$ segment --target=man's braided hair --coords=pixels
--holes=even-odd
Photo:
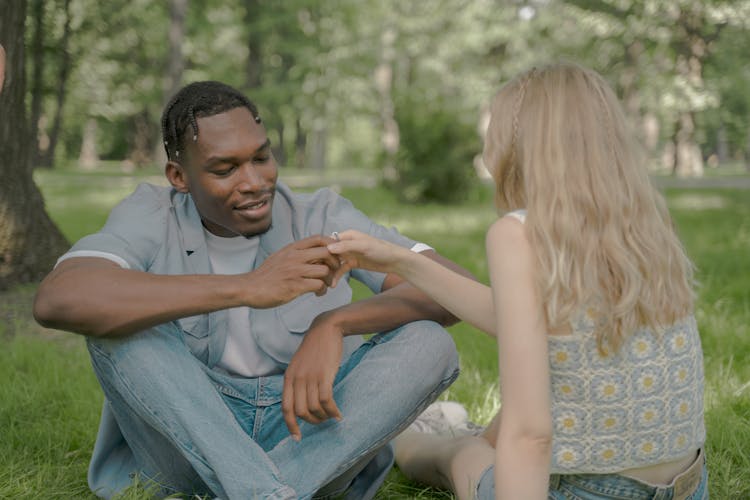
[[[172,161],[178,161],[181,154],[184,154],[184,139],[188,131],[188,125],[192,128],[192,139],[196,141],[199,133],[197,121],[199,117],[213,116],[240,107],[247,108],[257,123],[261,122],[257,107],[244,95],[239,91],[228,85],[215,81],[201,81],[189,84],[182,88],[167,104],[161,118],[162,134],[167,158]]]

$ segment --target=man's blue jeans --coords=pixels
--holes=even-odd
[[[124,437],[132,451],[136,466],[134,475],[158,484],[165,495],[172,492],[208,494],[227,499],[271,498],[276,499],[310,498],[316,494],[339,494],[347,490],[347,498],[371,498],[393,463],[388,442],[402,430],[458,376],[458,358],[452,338],[443,328],[431,321],[416,321],[393,331],[373,336],[343,362],[334,383],[334,397],[344,417],[340,423],[332,420],[316,425],[301,422],[302,440],[296,443],[290,436],[281,416],[282,375],[249,379],[234,378],[210,369],[191,355],[175,325],[163,325],[123,339],[88,339],[94,369]]]

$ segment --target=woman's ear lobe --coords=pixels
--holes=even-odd
[[[185,172],[183,166],[177,162],[171,160],[166,163],[165,170],[165,176],[172,186],[179,192],[184,193],[188,193],[189,189]]]

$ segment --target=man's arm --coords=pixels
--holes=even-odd
[[[248,273],[237,275],[159,275],[122,268],[107,259],[91,257],[74,257],[61,262],[42,282],[36,296],[33,310],[36,320],[44,326],[99,337],[126,336],[150,327],[180,318],[238,306],[266,308],[283,304],[306,292],[324,293],[338,264],[324,246],[332,240],[321,236],[314,236],[291,244],[270,256],[260,267]]]
[[[296,416],[316,425],[330,418],[341,419],[341,414],[333,398],[333,383],[341,361],[343,337],[349,335],[364,334],[391,330],[409,322],[419,320],[434,320],[446,326],[456,322],[457,318],[421,291],[395,274],[387,274],[380,294],[322,313],[315,319],[286,370],[282,406],[285,421],[294,439],[302,439]],[[475,279],[469,272],[433,251],[428,249],[423,255],[464,276]]]

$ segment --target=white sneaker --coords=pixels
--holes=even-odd
[[[476,436],[482,433],[485,428],[468,420],[468,414],[464,406],[457,402],[451,401],[439,401],[433,403],[427,407],[407,429],[408,430],[431,434],[451,436],[461,436],[472,435]]]

